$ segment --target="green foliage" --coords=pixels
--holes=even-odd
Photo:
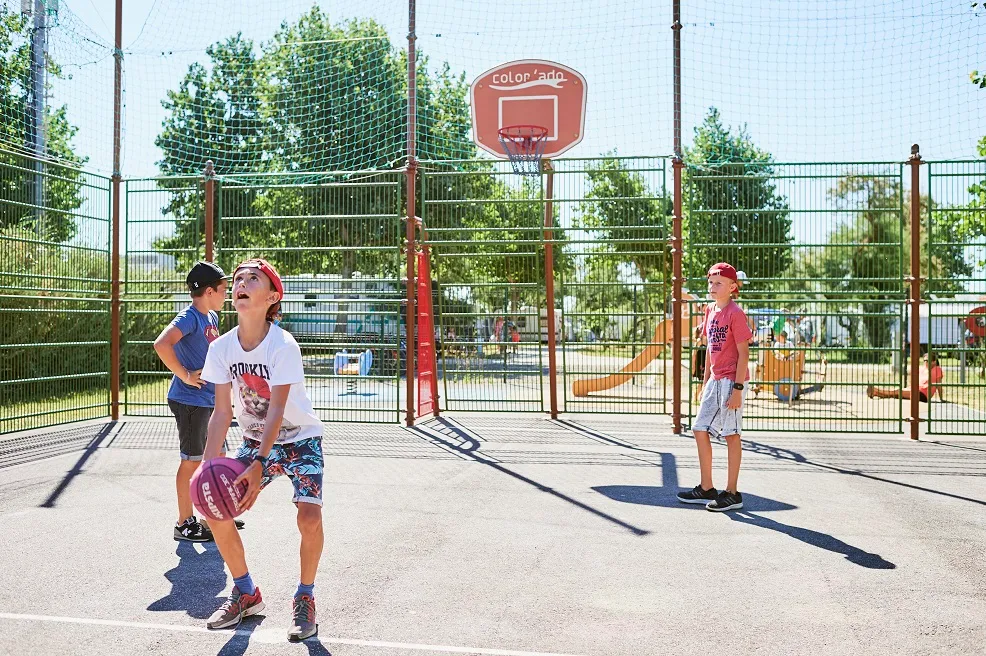
[[[373,275],[398,276],[398,256],[379,249],[396,246],[401,241],[395,217],[400,211],[400,197],[363,184],[365,176],[327,175],[319,172],[364,169],[390,169],[403,164],[406,139],[407,58],[391,46],[385,28],[372,20],[352,20],[335,26],[317,5],[294,23],[284,22],[272,40],[258,48],[238,34],[208,48],[209,65],[193,64],[177,90],[170,91],[163,107],[169,112],[156,143],[165,154],[158,166],[168,175],[201,175],[206,159],[213,159],[218,176],[257,173],[310,173],[305,182],[353,185],[343,189],[294,186],[287,177],[224,180],[218,212],[223,216],[220,247],[255,247],[285,272],[341,272],[345,278],[357,271]],[[453,75],[446,65],[436,74],[429,73],[427,57],[418,60],[417,85],[419,155],[426,157],[467,157],[473,154],[465,77]],[[175,235],[154,242],[157,249],[184,249],[201,242],[202,191],[176,191],[164,212],[180,219]],[[279,254],[274,248],[299,246],[347,248],[343,250]],[[198,253],[177,253],[179,269],[188,266]],[[165,188],[188,187],[187,180],[160,180]],[[242,258],[243,251],[229,257]]]
[[[754,145],[744,126],[735,134],[723,124],[718,109],[711,108],[703,123],[695,129],[694,145],[684,153],[687,164],[684,181],[687,191],[684,220],[685,232],[691,236],[686,268],[686,277],[703,279],[708,266],[719,261],[727,261],[752,278],[775,278],[784,272],[792,262],[790,229],[792,222],[786,199],[778,193],[772,178],[774,173],[772,156]]]
[[[76,167],[86,161],[74,153],[70,141],[78,129],[68,123],[65,107],[45,106],[45,156],[49,161],[41,165],[41,172],[48,175],[42,178],[35,173],[37,166],[35,159],[16,153],[25,151],[32,130],[31,101],[30,28],[23,17],[0,5],[0,150],[0,196],[5,202],[0,203],[0,229],[19,227],[26,229],[43,241],[66,242],[76,236],[76,226],[70,212],[80,207],[82,200],[77,182],[81,174]],[[52,78],[60,77],[62,71],[49,56],[47,60],[47,75]],[[39,179],[43,180],[43,209],[37,209],[35,188]],[[55,161],[72,166],[60,166],[49,162]]]
[[[635,273],[643,282],[668,280],[670,268],[670,254],[667,242],[672,206],[671,198],[649,188],[641,173],[629,171],[623,161],[614,156],[588,164],[589,190],[579,208],[579,214],[576,218],[578,227],[586,228],[607,242],[602,247],[605,251],[620,255],[635,268]]]
[[[5,403],[52,397],[84,389],[106,387],[106,378],[77,378],[82,374],[108,371],[109,345],[73,345],[80,342],[109,342],[109,263],[105,253],[63,248],[38,243],[33,232],[21,227],[10,227],[0,230],[0,241],[4,246],[5,298],[0,298],[0,345],[27,344],[22,347],[0,349],[0,380],[4,381],[64,375],[64,379],[1,387]],[[60,276],[73,278],[66,284],[66,291],[47,291],[43,282]]]

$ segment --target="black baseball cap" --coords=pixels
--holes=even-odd
[[[186,278],[186,282],[190,290],[194,290],[202,288],[206,286],[214,285],[224,279],[226,275],[222,269],[214,263],[203,261],[198,261],[190,270]]]

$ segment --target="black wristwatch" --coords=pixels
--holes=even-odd
[[[261,467],[265,470],[267,466],[270,456],[264,457],[258,454],[253,461],[260,463]]]
[[[743,390],[744,388],[744,384],[742,383],[734,383],[733,385],[733,389],[736,390]]]

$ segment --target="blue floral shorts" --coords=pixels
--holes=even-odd
[[[265,488],[275,478],[282,475],[290,476],[294,489],[293,502],[322,504],[322,486],[324,465],[321,438],[309,438],[290,443],[274,443],[262,476],[261,489]],[[235,458],[249,464],[257,457],[260,443],[253,440],[245,439],[236,452]]]

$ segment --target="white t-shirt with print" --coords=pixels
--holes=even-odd
[[[262,439],[273,386],[290,384],[290,388],[277,443],[289,443],[315,437],[321,437],[323,433],[322,423],[316,415],[304,386],[304,374],[300,348],[292,335],[275,325],[271,325],[267,337],[252,351],[244,351],[238,339],[238,328],[234,328],[210,344],[201,378],[215,384],[232,383],[231,395],[235,414],[245,437],[258,441]]]

